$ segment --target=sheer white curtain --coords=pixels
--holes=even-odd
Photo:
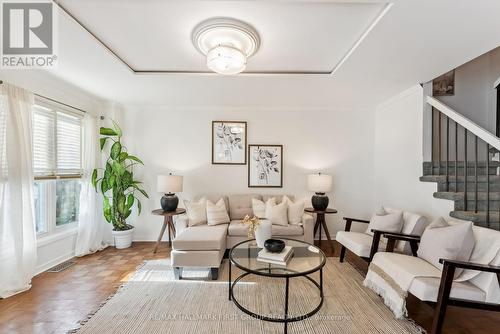
[[[91,177],[93,169],[97,167],[97,163],[100,158],[98,120],[94,115],[86,114],[84,118],[84,132],[83,163],[84,175],[82,179],[82,184],[80,196],[80,203],[78,233],[75,251],[76,256],[83,256],[103,249],[107,246],[103,241],[104,226],[105,226],[102,213],[101,204],[96,192],[91,183]]]
[[[34,212],[33,188],[34,180],[33,174],[32,131],[32,109],[34,102],[33,94],[19,88],[3,83],[0,87],[0,297],[5,298],[31,288],[31,280],[34,274],[36,262],[36,234]]]

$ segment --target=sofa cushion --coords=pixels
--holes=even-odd
[[[221,198],[216,204],[212,203],[209,199],[206,203],[207,219],[207,224],[210,226],[228,223],[230,222],[229,216],[226,208],[224,200]]]
[[[303,230],[302,226],[294,225],[281,226],[277,225],[272,225],[272,236],[290,236],[303,235]],[[241,220],[232,220],[228,228],[228,236],[248,236],[248,225],[243,224]]]
[[[283,199],[284,196],[286,196],[293,201],[295,200],[294,196],[292,195],[262,195],[262,200],[265,202],[267,202],[267,200],[274,197],[276,199],[276,203],[281,203]]]
[[[207,198],[203,197],[197,201],[192,201],[184,200],[184,205],[186,209],[189,220],[187,225],[191,226],[202,225],[207,223],[206,206],[206,199]]]
[[[253,215],[257,216],[258,218],[265,219],[266,215],[266,202],[256,198],[252,198],[252,207]],[[275,201],[275,198],[272,198],[268,200],[274,201],[273,203],[276,204]]]
[[[204,198],[211,201],[212,203],[216,203],[222,198],[224,201],[226,209],[229,209],[228,197],[226,195],[218,194],[201,194],[203,195],[198,195],[194,197],[193,198],[194,201],[198,201],[202,198]]]
[[[381,231],[394,232],[398,233],[401,232],[403,225],[403,212],[395,212],[393,213],[388,213],[385,215],[379,215],[375,214],[371,219],[366,231],[367,234],[373,235],[372,229],[380,230]]]
[[[409,292],[421,300],[436,302],[437,300],[438,292],[440,284],[440,278],[434,277],[416,277],[412,282]],[[469,282],[453,282],[450,297],[468,300],[479,301],[483,302],[486,298],[486,293],[476,286]]]
[[[466,222],[449,225],[443,218],[439,218],[428,226],[422,236],[418,251],[418,256],[434,265],[441,270],[444,266],[438,262],[441,258],[453,260],[468,261],[474,247],[475,241],[471,222]],[[455,277],[459,276],[463,269],[457,268],[455,273]]]
[[[428,226],[429,222],[426,217],[419,214],[406,211],[403,211],[403,227],[402,228],[401,233],[421,236],[426,227]],[[397,240],[395,248],[398,252],[404,253],[410,255],[412,254],[411,247],[409,243],[410,242],[398,241]],[[402,211],[397,209],[387,208],[383,207],[380,209],[388,213],[393,213]]]
[[[423,216],[418,214],[404,211],[403,214],[403,227],[401,233],[408,234],[417,235],[421,236],[429,223],[427,219]]]
[[[294,236],[303,235],[303,227],[299,225],[290,225],[290,224],[285,226],[277,225],[272,225],[272,236]]]
[[[241,195],[232,195],[228,196],[229,206],[229,212],[231,220],[239,220],[243,219],[246,215],[253,216],[252,205],[252,198],[261,199],[263,198],[259,195],[255,194],[245,194]]]
[[[336,241],[343,245],[352,252],[361,257],[369,257],[371,249],[373,237],[365,233],[357,232],[353,232],[339,231],[336,235]],[[379,251],[383,251],[386,246],[385,242],[381,238],[379,245]]]
[[[186,229],[175,238],[172,243],[172,248],[175,250],[219,250],[224,247],[225,249],[228,224],[220,224],[222,225],[211,226],[205,225],[193,226]]]
[[[287,196],[286,195],[283,197],[283,201],[287,202],[288,208],[288,220],[289,224],[298,225],[302,224],[302,217],[304,213],[304,210],[306,203],[304,199],[298,200],[294,202],[294,201]]]
[[[288,204],[284,201],[277,205],[274,201],[274,197],[266,202],[266,210],[265,215],[266,219],[270,220],[273,225],[280,225],[284,226],[288,225]]]

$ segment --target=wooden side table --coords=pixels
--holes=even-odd
[[[304,209],[305,212],[312,213],[316,214],[317,216],[316,222],[314,228],[314,234],[315,236],[318,229],[319,227],[319,240],[321,244],[322,234],[322,227],[324,230],[332,250],[332,256],[334,252],[334,248],[332,242],[327,225],[326,224],[325,215],[328,214],[334,214],[338,212],[336,209],[332,209],[328,208],[324,211],[318,211],[313,208],[309,207]]]
[[[176,233],[175,227],[173,221],[173,216],[183,214],[187,211],[182,208],[178,208],[174,211],[165,211],[162,209],[157,209],[152,211],[152,214],[155,215],[164,216],[164,221],[156,244],[152,253],[156,253],[166,228],[168,227],[169,248],[170,246],[170,249],[172,245],[171,236],[175,237]]]

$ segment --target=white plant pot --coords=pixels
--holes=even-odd
[[[264,244],[266,240],[271,238],[272,234],[272,225],[270,221],[266,219],[264,220],[260,220],[260,224],[256,227],[255,232],[255,238],[257,243],[257,247],[264,248]]]
[[[112,233],[114,239],[115,247],[115,248],[119,249],[123,249],[131,247],[134,229],[134,228],[131,229],[123,231],[117,231],[113,230]]]

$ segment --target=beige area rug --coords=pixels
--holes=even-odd
[[[228,299],[228,286],[227,279],[228,261],[224,260],[218,282],[199,278],[208,276],[208,271],[183,271],[188,278],[176,282],[168,259],[147,261],[119,291],[105,302],[98,311],[82,323],[82,327],[74,332],[82,334],[129,333],[170,333],[175,334],[186,333],[207,334],[218,333],[222,334],[231,333],[245,334],[268,333],[283,333],[283,324],[271,323],[252,318],[241,311]],[[325,299],[322,309],[311,318],[289,324],[288,332],[313,334],[348,333],[358,334],[377,333],[403,334],[408,333],[421,333],[423,330],[410,321],[396,319],[380,298],[362,285],[363,277],[348,263],[339,263],[338,259],[329,258],[323,270]],[[234,288],[234,295],[241,304],[259,314],[270,316],[282,317],[284,309],[284,279],[256,277],[249,275]],[[304,278],[292,278],[290,282],[290,315],[305,314],[315,307],[319,301],[319,290]],[[233,265],[233,279],[240,273]],[[313,278],[318,279],[319,275],[313,274]]]

